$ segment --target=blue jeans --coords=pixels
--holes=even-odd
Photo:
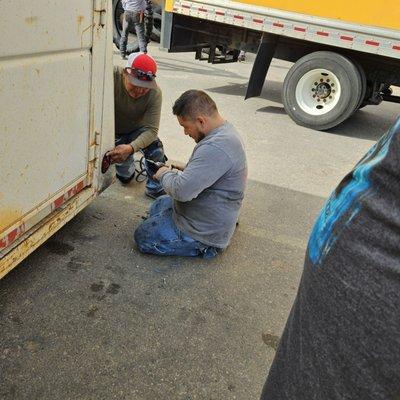
[[[156,162],[165,162],[166,158],[164,153],[162,141],[156,140],[147,147],[140,150],[144,155],[145,159],[149,159]],[[122,163],[115,165],[117,174],[124,178],[134,177],[135,169],[134,155],[132,154]],[[125,144],[129,144],[139,136],[146,128],[141,128],[127,134],[117,134],[115,140],[115,145]],[[147,193],[154,194],[160,193],[163,189],[160,183],[148,177],[146,184]]]
[[[207,259],[215,257],[220,249],[206,245],[190,237],[190,236],[178,229],[172,218],[173,209],[172,208],[172,199],[169,195],[164,195],[155,200],[149,210],[149,218],[141,223],[134,233],[134,239],[138,247],[141,252],[159,255],[190,256],[194,257],[199,256]]]

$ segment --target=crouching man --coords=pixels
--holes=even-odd
[[[173,107],[173,113],[184,130],[185,135],[190,136],[197,143],[190,159],[183,171],[172,170],[166,167],[161,167],[154,176],[167,194],[157,199],[151,206],[148,219],[141,224],[134,233],[134,237],[140,251],[157,255],[200,256],[204,258],[212,258],[221,250],[227,247],[235,229],[244,195],[247,175],[246,157],[242,141],[234,127],[219,114],[215,103],[204,91],[190,90],[182,94],[176,101]]]
[[[157,69],[157,65],[154,59],[147,54],[133,53],[129,56],[125,69],[117,66],[114,69],[114,91],[116,147],[108,153],[111,162],[116,163],[117,178],[124,184],[128,183],[135,177],[135,169],[134,152],[141,151],[146,158],[158,162],[166,162],[162,143],[158,137],[162,98],[162,93],[155,80]],[[148,177],[145,194],[153,199],[165,194],[159,182]]]

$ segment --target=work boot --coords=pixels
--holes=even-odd
[[[116,174],[117,179],[121,182],[121,183],[126,184],[130,183],[133,178],[134,178],[135,174],[135,173],[133,174],[129,177],[124,177],[118,174]]]

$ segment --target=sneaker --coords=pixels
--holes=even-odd
[[[133,175],[129,177],[124,177],[117,174],[116,175],[117,178],[121,183],[126,184],[130,183],[133,178],[134,178],[135,174],[131,174]]]
[[[145,194],[147,196],[153,199],[156,199],[161,196],[166,194],[164,190],[162,190],[158,192],[152,192],[146,189]]]

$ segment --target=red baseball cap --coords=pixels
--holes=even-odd
[[[129,55],[125,69],[128,75],[129,80],[133,85],[146,88],[153,89],[158,88],[155,80],[157,69],[157,65],[155,61],[152,57],[147,54],[138,52],[136,53],[132,53]]]

